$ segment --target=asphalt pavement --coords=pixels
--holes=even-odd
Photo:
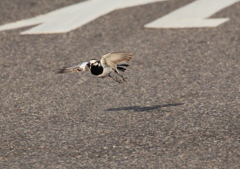
[[[240,2],[233,5],[215,14],[210,18],[230,18],[229,21],[217,27],[211,28],[157,29],[144,28],[144,25],[168,13],[193,1],[194,0],[170,0],[165,2],[158,2],[114,11],[70,32],[61,34],[21,35],[19,34],[30,27],[0,32],[0,168],[22,168],[26,169],[43,168],[98,168],[147,169],[154,168],[227,169],[240,169],[240,28]],[[59,75],[54,73],[60,68],[100,57],[110,52],[120,52],[122,51],[133,52],[134,56],[128,69],[123,75],[128,78],[128,83],[116,83],[111,78],[99,79],[86,72]],[[79,0],[60,0],[56,1],[42,0],[0,0],[0,25],[19,20],[33,17],[72,4],[80,2]]]

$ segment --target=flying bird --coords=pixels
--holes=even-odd
[[[131,60],[133,56],[133,54],[128,52],[115,52],[113,53],[109,53],[105,55],[104,54],[100,60],[100,61],[96,59],[92,59],[88,62],[83,62],[79,64],[72,66],[68,67],[64,67],[57,72],[58,73],[70,73],[84,71],[89,71],[95,76],[101,78],[107,77],[111,77],[115,81],[120,83],[124,81],[127,82],[126,78],[124,78],[122,74],[119,73],[119,71],[125,72],[126,69],[129,65],[125,63],[121,63],[124,62],[126,62]],[[111,74],[112,72],[116,73],[118,75],[122,78],[122,81],[117,79],[117,78],[112,77]]]

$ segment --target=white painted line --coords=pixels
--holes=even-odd
[[[182,28],[203,27],[215,27],[229,20],[228,18],[210,19],[204,19],[209,17],[219,11],[235,3],[240,1],[240,0],[197,0],[193,2],[170,13],[152,22],[145,25],[145,27],[150,28]]]
[[[57,33],[61,33],[68,32],[84,25],[92,21],[97,18],[115,10],[118,9],[136,6],[155,2],[166,1],[164,0],[89,0],[75,4],[53,11],[49,13],[32,18],[19,21],[12,23],[7,24],[0,26],[0,31],[19,28],[39,24],[39,25],[23,32],[20,34],[36,34]]]

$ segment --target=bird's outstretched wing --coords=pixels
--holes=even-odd
[[[116,70],[117,66],[118,63],[122,62],[126,62],[131,60],[133,55],[132,53],[126,52],[113,52],[115,53],[110,53],[103,56],[102,57],[100,61],[102,65],[107,65],[111,67],[115,70]]]
[[[82,62],[84,63],[80,63],[80,64],[68,67],[64,67],[57,72],[58,74],[63,73],[70,73],[82,71],[86,71],[90,70],[89,65],[88,67],[89,62]]]

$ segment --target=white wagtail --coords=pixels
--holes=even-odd
[[[125,78],[118,72],[121,71],[123,72],[127,69],[123,67],[127,67],[130,65],[126,64],[120,62],[126,62],[131,60],[133,55],[132,53],[124,52],[113,52],[115,53],[110,53],[103,56],[102,57],[100,61],[96,60],[97,59],[92,59],[88,62],[84,62],[77,65],[72,66],[68,67],[65,67],[59,70],[57,73],[69,73],[83,71],[91,71],[91,73],[97,77],[99,77],[103,78],[108,76],[110,77],[117,82],[119,82],[119,83],[124,81],[127,82]],[[119,75],[122,79],[123,81],[118,80],[117,78],[113,78],[111,75],[112,72],[114,72]]]

